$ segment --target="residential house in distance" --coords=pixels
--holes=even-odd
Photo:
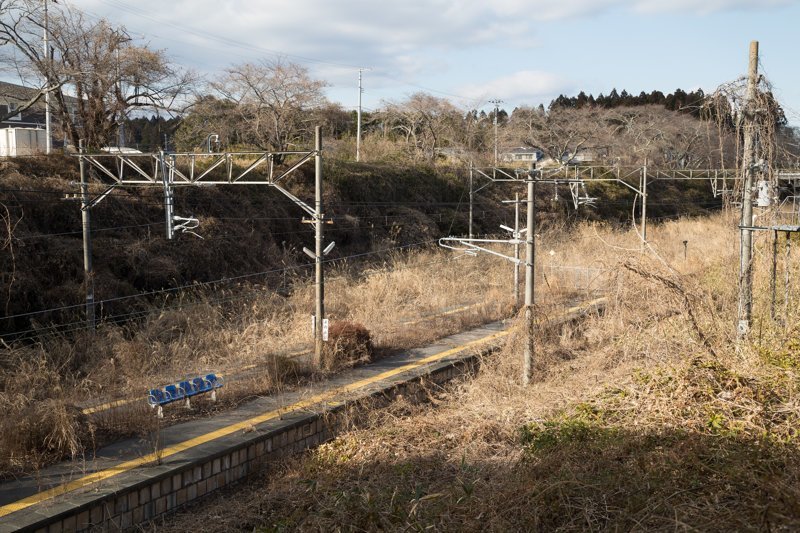
[[[22,86],[6,82],[0,81],[0,114],[5,115],[16,110],[22,105],[27,102],[38,93],[37,89]],[[0,123],[0,128],[45,128],[45,115],[44,102],[40,101],[28,109],[10,117]]]
[[[603,162],[608,156],[608,147],[602,147],[586,146],[578,149],[576,153],[567,152],[562,157],[562,163],[569,165],[589,165]]]
[[[4,116],[9,112],[13,112],[36,96],[38,89],[2,81],[0,81],[0,116]],[[37,129],[45,130],[45,99],[43,97],[29,108],[11,116],[0,122],[0,129],[14,128]],[[64,145],[64,137],[63,129],[56,116],[51,113],[51,127],[52,147],[61,149]],[[73,97],[66,96],[67,105],[74,105],[78,101]]]
[[[517,147],[502,151],[499,155],[499,160],[504,163],[510,163],[516,165],[523,165],[529,167],[541,161],[544,157],[544,152],[538,148],[528,147]]]
[[[563,165],[589,165],[601,162],[607,158],[608,150],[606,147],[582,147],[578,149],[577,153],[565,152],[559,160],[546,156],[543,150],[532,147],[519,147],[506,150],[500,153],[499,158],[503,163],[531,167],[535,164],[538,168],[555,167]]]

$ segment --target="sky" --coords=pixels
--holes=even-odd
[[[676,89],[710,91],[747,73],[749,42],[760,41],[760,72],[770,80],[791,124],[800,127],[800,70],[797,58],[797,27],[800,22],[800,0],[402,0],[171,0],[67,0],[88,13],[125,26],[131,35],[167,52],[173,61],[212,79],[231,65],[279,57],[305,65],[313,77],[327,81],[327,98],[353,110],[358,104],[358,70],[363,67],[363,109],[377,109],[384,101],[399,101],[420,90],[445,98],[466,109],[491,109],[496,98],[507,111],[522,105],[546,105],[559,94],[575,95],[580,91],[596,95],[624,89],[633,94],[656,89],[668,94]]]

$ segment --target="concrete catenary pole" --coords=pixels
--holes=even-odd
[[[318,368],[322,362],[323,339],[324,299],[324,278],[323,259],[324,255],[323,238],[323,228],[324,224],[323,205],[322,176],[323,172],[322,163],[322,138],[321,127],[317,126],[315,130],[315,253],[315,295],[316,305],[315,318],[316,322],[315,333],[315,342],[314,363]]]
[[[95,325],[94,278],[92,260],[92,247],[90,223],[90,211],[88,185],[84,159],[81,155],[79,158],[79,164],[81,183],[80,187],[81,193],[82,232],[83,240],[84,278],[86,296],[85,307],[85,314],[87,325],[90,330],[94,329]],[[83,140],[79,140],[79,152],[83,154]]]
[[[524,352],[522,381],[524,385],[528,385],[532,379],[534,356],[534,284],[535,232],[534,225],[535,203],[535,185],[533,173],[527,180],[527,219],[526,242],[526,275],[525,298],[525,326],[527,330],[527,338]]]
[[[358,98],[357,121],[357,128],[356,151],[356,162],[360,162],[361,131],[362,115],[362,96],[363,92],[362,85],[362,75],[363,69],[359,69],[358,82]]]
[[[753,186],[755,167],[755,158],[756,128],[755,111],[758,77],[758,40],[750,43],[747,92],[744,113],[745,125],[744,129],[743,158],[742,162],[744,177],[742,209],[740,228],[740,242],[739,304],[738,311],[737,336],[741,338],[747,335],[750,329],[750,324],[752,313],[752,264]]]
[[[172,168],[168,169],[166,158],[164,151],[159,151],[159,162],[161,166],[162,175],[162,179],[164,186],[164,206],[165,216],[166,238],[171,241],[174,237],[174,194],[172,186]]]
[[[520,247],[519,240],[520,234],[519,230],[520,214],[520,203],[518,192],[515,196],[515,216],[514,237],[516,241],[514,247],[514,258],[518,261],[520,257]],[[513,294],[515,310],[519,308],[520,301],[519,276],[520,266],[518,262],[514,262],[514,290]]]
[[[642,172],[642,184],[641,188],[642,194],[641,220],[642,228],[642,249],[645,250],[647,245],[647,161],[645,161]]]
[[[468,230],[468,236],[471,240],[473,237],[473,199],[474,195],[473,190],[473,168],[472,163],[470,163],[469,178],[469,207]]]
[[[48,5],[48,0],[44,0],[44,23],[43,36],[44,58],[44,62],[46,70],[45,81],[46,85],[45,100],[45,118],[46,140],[46,154],[50,154],[52,149],[51,128],[50,100],[51,68],[49,45],[49,28]]]

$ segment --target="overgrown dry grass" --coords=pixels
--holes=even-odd
[[[53,337],[33,346],[22,346],[4,350],[0,383],[0,406],[7,415],[0,422],[0,471],[8,475],[35,469],[62,457],[86,455],[103,442],[124,436],[145,436],[155,428],[154,413],[143,404],[147,389],[212,371],[226,376],[226,385],[216,405],[199,398],[191,414],[177,406],[168,409],[165,424],[230,407],[253,396],[278,392],[318,378],[306,354],[312,348],[310,318],[314,308],[314,285],[305,280],[293,279],[288,297],[251,285],[232,290],[184,295],[180,301],[167,302],[162,310],[155,310],[142,321],[125,325],[102,324],[96,332]],[[409,346],[416,346],[469,326],[500,318],[510,310],[511,268],[503,261],[484,257],[455,259],[452,253],[433,249],[389,256],[383,264],[365,272],[342,264],[329,271],[327,279],[327,315],[334,321],[347,321],[363,324],[378,355]],[[87,416],[81,409],[119,399],[135,399],[133,404]],[[54,416],[41,417],[41,408]],[[484,283],[496,288],[484,292]]]
[[[448,393],[431,395],[436,408],[398,404],[376,414],[366,427],[353,430],[299,458],[282,463],[243,490],[228,493],[153,529],[191,530],[199,519],[211,531],[447,530],[464,531],[700,530],[704,531],[793,530],[800,528],[800,451],[798,446],[800,346],[796,339],[798,324],[794,311],[782,326],[763,319],[770,310],[761,290],[755,310],[757,328],[748,340],[737,345],[734,338],[737,267],[735,220],[724,217],[676,222],[652,228],[650,252],[641,256],[635,237],[589,226],[552,249],[578,263],[584,256],[608,269],[609,305],[603,315],[589,317],[583,323],[539,334],[537,381],[527,388],[518,384],[521,337],[514,335],[503,352],[486,360],[479,375]],[[764,288],[769,270],[759,252],[756,286]],[[683,239],[693,244],[684,260]]]

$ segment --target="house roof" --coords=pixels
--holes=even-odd
[[[506,149],[501,153],[508,154],[533,154],[542,153],[541,149],[530,147],[516,147],[514,148]]]
[[[0,103],[15,102],[26,102],[37,95],[39,92],[39,88],[25,86],[4,81],[0,81]],[[78,100],[71,96],[65,95],[65,100],[68,102],[75,102]],[[43,107],[43,100],[34,104],[34,107]]]
[[[0,100],[16,102],[21,101],[26,101],[34,97],[39,91],[37,88],[27,87],[7,82],[0,81]]]

